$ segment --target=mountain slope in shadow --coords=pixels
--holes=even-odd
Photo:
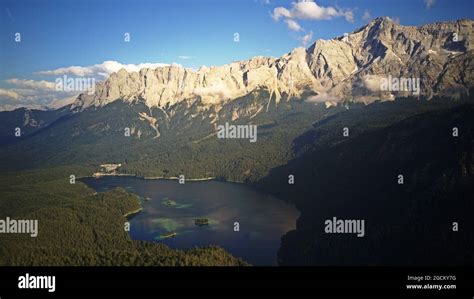
[[[306,148],[306,152],[286,165],[273,169],[270,175],[256,183],[259,187],[295,204],[302,213],[295,230],[283,236],[278,258],[281,265],[474,265],[473,251],[474,239],[472,232],[473,222],[471,215],[474,205],[473,199],[474,183],[474,118],[474,105],[470,103],[458,107],[419,114],[397,122],[386,127],[364,132],[355,137],[345,139],[338,127],[333,129],[341,133],[338,141],[318,143],[317,127],[295,141],[298,148]],[[365,220],[365,237],[359,238],[353,234],[325,234],[324,220],[334,218]],[[295,185],[288,184],[289,174],[295,175]],[[453,137],[453,127],[458,127],[459,137]],[[404,184],[398,184],[399,175],[403,175]],[[453,231],[455,221],[460,231]]]

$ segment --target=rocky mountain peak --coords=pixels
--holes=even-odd
[[[288,100],[306,97],[311,101],[334,102],[345,100],[364,101],[389,100],[399,96],[414,95],[412,90],[381,90],[381,80],[390,77],[403,77],[418,78],[420,82],[420,91],[416,96],[429,96],[447,94],[454,97],[467,94],[473,86],[473,20],[462,20],[429,24],[418,27],[400,25],[389,17],[375,18],[365,26],[351,33],[329,40],[318,40],[308,48],[296,48],[279,58],[257,56],[245,61],[238,61],[222,66],[202,67],[197,70],[188,69],[178,65],[173,65],[152,69],[143,69],[138,72],[128,72],[123,69],[113,74],[104,82],[99,82],[93,95],[81,94],[73,104],[73,108],[82,109],[93,106],[100,107],[118,99],[129,102],[142,101],[150,107],[169,107],[184,101],[201,100],[202,105],[217,106],[260,89],[267,90],[270,95],[268,102],[274,101],[278,104],[283,97]]]

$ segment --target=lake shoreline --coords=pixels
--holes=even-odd
[[[151,176],[141,176],[134,174],[118,173],[114,174],[100,173],[95,173],[91,175],[93,176],[84,176],[79,178],[92,178],[113,177],[132,177],[140,179],[149,180],[178,180],[181,178],[177,177],[173,177]],[[202,178],[197,178],[185,179],[185,181],[210,181],[214,180],[218,181],[216,177],[206,177]]]
[[[122,216],[126,218],[127,218],[136,214],[140,213],[143,209],[143,207],[141,207],[136,210],[128,212],[127,213]]]
[[[104,192],[117,188],[123,188],[143,198],[149,197],[156,200],[140,201],[140,205],[122,212],[132,228],[129,232],[130,239],[164,244],[176,249],[185,249],[213,245],[222,247],[235,256],[243,259],[255,265],[270,266],[278,265],[277,254],[281,244],[281,237],[286,233],[294,229],[300,212],[291,205],[267,193],[260,192],[244,183],[223,182],[217,180],[213,183],[211,178],[196,178],[197,182],[183,185],[170,181],[177,180],[172,178],[152,177],[146,178],[128,174],[119,174],[100,177],[86,177],[82,182],[98,192]],[[169,232],[175,232],[177,236],[157,241],[156,237]],[[236,233],[235,228],[235,221],[245,224],[244,233]],[[165,197],[174,199],[180,205],[168,206],[162,201]],[[196,225],[196,219],[207,218],[210,224],[204,227]],[[248,246],[255,248],[267,248],[263,251],[257,250],[251,252],[247,251]],[[185,208],[178,207],[183,204]]]

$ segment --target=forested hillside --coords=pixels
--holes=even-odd
[[[37,265],[60,266],[66,265],[85,266],[231,266],[247,265],[246,263],[232,256],[221,248],[211,246],[187,250],[175,250],[164,245],[131,240],[125,229],[126,213],[137,210],[141,205],[138,197],[121,189],[116,189],[110,192],[97,194],[80,181],[70,185],[69,177],[71,173],[81,174],[88,171],[82,167],[63,167],[59,168],[0,174],[0,220],[8,217],[18,219],[38,219],[38,236],[34,238],[27,234],[0,234],[0,265]]]
[[[279,262],[283,265],[426,265],[434,264],[453,265],[473,265],[474,261],[472,250],[474,239],[470,230],[473,225],[471,214],[474,204],[472,198],[474,182],[474,105],[470,103],[450,109],[420,113],[392,123],[388,126],[366,131],[349,138],[340,137],[328,139],[324,132],[333,130],[338,121],[316,124],[313,129],[295,142],[295,147],[299,149],[305,148],[305,153],[284,166],[273,169],[270,175],[257,183],[260,187],[296,204],[302,213],[297,225],[297,230],[285,234],[279,254]],[[364,238],[358,238],[352,235],[329,235],[324,233],[324,221],[333,217],[348,219],[364,219],[366,223],[366,234]],[[288,185],[288,174],[295,175],[295,185]],[[379,112],[378,117],[391,118],[389,114]],[[453,128],[458,128],[459,137],[453,137]],[[453,230],[454,221],[460,226],[459,232]],[[399,175],[403,175],[403,184],[399,184]]]

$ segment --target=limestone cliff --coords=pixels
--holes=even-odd
[[[147,106],[165,109],[183,101],[200,99],[203,106],[218,106],[223,103],[251,93],[258,89],[266,89],[270,95],[269,102],[274,101],[278,104],[282,98],[289,100],[302,97],[315,102],[335,102],[343,100],[363,101],[368,102],[379,99],[389,100],[399,96],[411,95],[411,91],[401,90],[381,90],[381,80],[389,77],[420,78],[419,94],[428,97],[435,95],[448,95],[453,97],[468,94],[474,83],[473,58],[473,20],[462,20],[429,24],[419,27],[399,25],[388,17],[376,19],[350,34],[329,40],[318,40],[307,49],[297,48],[279,58],[255,57],[246,61],[240,61],[217,67],[203,67],[196,71],[176,65],[151,69],[142,69],[138,72],[128,72],[123,69],[113,74],[104,82],[99,82],[93,95],[81,94],[73,104],[73,108],[81,110],[91,106],[100,107],[118,99],[129,102],[144,101]]]

